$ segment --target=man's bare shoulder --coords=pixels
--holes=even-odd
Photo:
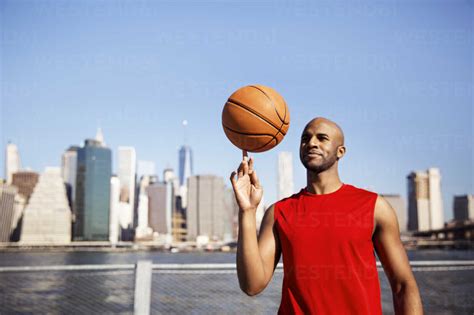
[[[264,214],[262,221],[261,220],[260,232],[268,233],[272,234],[272,235],[276,233],[276,229],[277,225],[274,223],[276,223],[275,214],[275,203],[270,206],[267,209]]]
[[[268,207],[264,214],[264,216],[262,220],[262,224],[266,223],[269,224],[269,223],[273,224],[274,220],[275,203]]]
[[[392,229],[398,230],[398,222],[396,214],[394,210],[390,204],[385,198],[378,194],[375,204],[374,215],[374,223],[375,221],[374,231],[383,229],[387,230],[394,230]]]

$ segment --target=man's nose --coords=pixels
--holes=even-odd
[[[309,148],[310,147],[314,147],[318,148],[319,146],[319,141],[316,136],[315,138],[314,136],[312,137],[311,137],[308,143]]]

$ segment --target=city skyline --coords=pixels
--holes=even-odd
[[[448,203],[448,208],[444,208],[442,212],[444,218],[443,222],[447,222],[454,218],[454,198],[458,195],[473,195],[469,192],[465,193],[454,193],[451,200],[445,200],[441,183],[441,190],[442,208]],[[402,196],[405,206],[408,207],[410,202],[409,198],[409,194],[405,192],[393,191],[395,192],[377,192],[383,196],[398,195]],[[138,178],[138,174],[139,162],[154,163],[151,161],[140,161],[136,155],[135,158],[135,180],[137,181],[137,185],[141,178]],[[291,152],[280,151],[275,162],[279,173],[281,167],[280,162],[281,164],[280,158],[281,160],[282,154],[286,155],[290,154],[290,163],[291,161]],[[180,162],[182,159],[182,155],[181,153],[184,148],[188,151],[190,151],[193,149],[189,146],[185,145],[180,147],[177,151],[178,156],[177,158]],[[182,193],[187,193],[187,186],[179,186],[179,177],[176,180],[177,191],[179,191]],[[112,173],[113,177],[117,176],[119,172],[119,167],[112,165]],[[122,150],[126,147],[118,146],[116,154],[112,148],[110,148],[112,151],[112,156],[119,155],[121,148]],[[422,172],[424,172],[420,170],[412,170],[404,176],[407,178],[412,174]],[[163,173],[166,173],[166,171],[174,171],[173,168],[165,167],[163,169]],[[32,171],[30,168],[23,169],[19,168],[17,172]],[[72,145],[64,152],[68,153],[69,150],[78,148]],[[205,176],[210,175],[214,176],[218,174],[194,174],[200,176],[204,175]],[[135,151],[134,146],[128,146],[126,149]],[[271,205],[266,203],[262,199],[262,205],[266,207]],[[294,188],[294,193],[297,193],[301,187],[299,188]],[[155,174],[147,174],[150,175],[159,176],[157,171],[155,171]],[[361,187],[365,189],[371,190],[371,187]],[[225,186],[228,188],[232,186],[226,183]],[[83,141],[83,145],[89,140],[87,139]],[[56,167],[54,166],[46,166],[45,169],[49,167]],[[9,142],[9,145],[15,144],[10,142]],[[101,145],[106,145],[103,141]],[[62,159],[64,163],[64,153]],[[164,177],[161,181],[166,181]],[[277,197],[276,201],[277,200],[282,198]],[[41,170],[36,172],[42,173]],[[275,187],[280,185],[279,182]],[[67,185],[67,181],[65,181],[66,187]],[[276,190],[278,194],[278,186]],[[153,166],[153,171],[156,168]],[[95,141],[97,141],[97,135]],[[5,153],[7,154],[7,148]],[[186,199],[187,196],[183,197]],[[287,163],[289,161],[284,161]],[[406,214],[408,217],[408,212]]]
[[[178,172],[177,150],[183,144],[182,121],[187,120],[185,144],[193,148],[194,174],[215,174],[226,179],[240,162],[241,152],[230,144],[223,132],[220,117],[225,100],[236,88],[253,83],[268,85],[280,92],[287,101],[291,115],[290,129],[282,143],[272,150],[261,154],[252,154],[269,204],[276,200],[277,156],[281,150],[293,153],[295,191],[305,185],[305,171],[298,159],[299,136],[306,122],[314,116],[326,116],[341,125],[346,135],[347,154],[340,162],[341,181],[384,194],[401,194],[407,203],[406,175],[412,171],[438,167],[443,175],[442,188],[445,220],[452,218],[453,196],[473,193],[472,142],[472,3],[455,2],[409,5],[402,3],[379,3],[356,8],[354,4],[324,4],[322,10],[311,3],[288,5],[281,3],[264,3],[249,10],[250,4],[173,6],[165,3],[145,3],[138,6],[82,3],[69,6],[51,2],[23,3],[4,1],[0,4],[2,13],[2,77],[1,116],[1,144],[4,149],[9,139],[17,145],[23,167],[42,172],[46,166],[60,166],[62,153],[72,144],[80,144],[84,138],[92,138],[97,127],[101,127],[108,145],[115,153],[119,146],[135,146],[138,160],[154,161],[158,171],[171,167]],[[224,23],[236,16],[241,16],[241,24]],[[117,173],[117,156],[112,154],[113,171]],[[344,16],[344,24],[333,18]]]
[[[20,170],[12,174],[12,187],[20,193],[15,202],[15,207],[27,206],[23,214],[23,225],[20,242],[41,242],[62,243],[71,238],[71,230],[58,233],[62,240],[41,230],[42,224],[37,225],[34,218],[41,218],[47,229],[60,227],[64,229],[64,224],[55,225],[51,211],[56,201],[60,207],[67,208],[63,215],[69,215],[70,219],[63,217],[62,221],[70,221],[75,231],[74,240],[92,239],[90,232],[79,232],[89,229],[83,222],[91,222],[91,216],[101,217],[106,202],[111,206],[107,213],[108,230],[107,236],[111,243],[115,245],[120,230],[120,240],[133,241],[135,234],[136,240],[152,239],[169,242],[182,239],[182,224],[184,219],[181,207],[183,196],[178,197],[182,200],[174,199],[182,192],[189,194],[189,207],[185,210],[188,229],[187,240],[206,236],[212,239],[231,239],[236,212],[228,198],[233,196],[232,190],[225,187],[222,177],[214,175],[192,175],[184,191],[172,169],[164,169],[162,182],[158,182],[158,176],[152,174],[143,176],[137,183],[130,187],[130,176],[125,176],[123,182],[115,175],[111,174],[111,162],[112,150],[106,147],[102,136],[86,140],[83,147],[70,147],[62,157],[62,167],[47,167],[43,174]],[[454,223],[444,220],[440,169],[430,168],[428,170],[412,172],[406,177],[409,198],[407,206],[399,195],[389,194],[380,194],[393,206],[398,216],[401,233],[407,230],[420,232],[441,229]],[[135,184],[137,162],[134,147],[119,147],[119,156],[122,162],[121,171],[131,175]],[[456,204],[453,210],[454,217],[472,219],[472,195],[455,196],[453,203]],[[121,211],[129,212],[129,204],[124,198],[129,199],[129,190],[136,191],[139,195],[133,207],[133,222],[125,226],[119,224]],[[284,152],[279,155],[278,169],[280,181],[284,176],[290,184],[291,167],[287,164],[291,161],[291,153]],[[149,208],[150,189],[158,189],[162,190],[158,208],[156,202],[156,194],[153,199],[156,206]],[[17,215],[7,203],[5,213],[6,217],[14,215],[16,219],[12,219],[12,234],[16,228]],[[257,210],[257,230],[264,212],[264,197]],[[79,199],[71,203],[71,191],[76,186],[80,188],[76,194]],[[149,218],[155,223],[157,215],[161,217],[153,228],[148,226]],[[78,173],[74,186],[69,180],[72,173]],[[221,227],[228,224],[227,233],[223,234]],[[29,195],[33,192],[33,202],[28,203]],[[286,194],[286,188],[279,187],[280,193]],[[38,175],[40,179],[38,187],[33,186],[38,180]],[[71,165],[76,165],[76,172],[71,169]],[[203,180],[211,183],[200,185]],[[109,175],[109,182],[103,180]],[[207,201],[201,205],[201,199]],[[11,154],[7,148],[6,155]],[[201,225],[207,227],[200,230]],[[222,212],[215,210],[222,208]],[[76,220],[71,220],[74,215]],[[12,235],[12,240],[17,238]]]

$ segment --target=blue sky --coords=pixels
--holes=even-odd
[[[194,173],[221,175],[227,183],[229,174],[239,163],[241,154],[226,138],[221,126],[221,112],[226,99],[236,88],[255,83],[271,86],[281,93],[289,105],[291,116],[290,130],[282,143],[269,152],[254,155],[256,167],[263,183],[267,203],[275,201],[277,152],[285,150],[294,153],[295,190],[305,186],[305,171],[298,158],[299,136],[306,122],[316,116],[325,116],[339,123],[345,131],[347,154],[340,164],[341,181],[382,193],[398,193],[406,197],[406,176],[411,171],[437,167],[441,169],[446,220],[452,218],[452,199],[455,194],[473,193],[473,1],[207,1],[200,2],[144,1],[1,1],[1,142],[3,151],[9,139],[18,145],[23,165],[39,171],[50,165],[59,166],[62,152],[69,146],[94,136],[98,125],[102,127],[107,145],[113,149],[115,161],[118,145],[130,145],[136,147],[138,160],[154,160],[159,176],[166,166],[177,167],[178,148],[183,142],[182,120],[188,120],[187,142],[194,148]]]

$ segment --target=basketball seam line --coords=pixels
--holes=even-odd
[[[281,117],[274,103],[272,98],[270,98],[266,92],[260,88],[256,86],[252,85],[249,86],[252,87],[258,90],[263,93],[272,104],[274,108],[277,115],[282,122],[282,127],[284,123],[285,125],[286,111],[286,106],[285,107],[285,114],[283,120]],[[285,101],[285,106],[286,104],[286,102]]]
[[[248,133],[240,132],[228,127],[227,126],[223,124],[223,127],[228,130],[238,134],[244,135],[257,136],[268,136],[273,138],[277,137],[275,136],[279,133],[278,131],[275,135],[266,133]]]
[[[250,107],[240,102],[230,98],[229,97],[228,102],[243,108],[245,109],[259,118],[260,118],[269,124],[273,127],[278,131],[279,129],[277,125],[276,125],[271,121],[267,118],[261,115]]]
[[[230,98],[229,98],[227,102],[243,108],[245,109],[259,118],[260,118],[265,121],[277,130],[277,132],[280,131],[283,135],[287,135],[286,134],[281,131],[281,128],[283,125],[279,128],[272,122],[267,118],[260,115],[259,114],[259,113],[255,111],[251,108],[245,105],[244,104]]]
[[[273,140],[275,140],[277,145],[279,143],[277,138],[275,137],[281,132],[277,132],[276,135],[262,134],[256,134],[259,135],[266,135],[272,137],[268,142],[261,146],[256,148],[249,149],[248,151],[253,151],[255,152],[260,149],[266,146]],[[235,131],[231,129],[224,125],[223,126],[223,127],[229,130],[238,134],[242,134],[242,133]],[[252,135],[254,134],[249,134]]]
[[[275,140],[277,143],[275,144],[278,144],[278,142],[274,136],[272,139],[262,146],[255,149],[252,151],[256,151],[259,150],[264,147],[268,145],[271,141]]]
[[[263,93],[272,104],[274,108],[277,115],[282,123],[280,126],[280,128],[278,129],[282,134],[284,136],[286,135],[286,131],[285,133],[281,132],[283,125],[290,125],[285,122],[287,109],[286,101],[285,104],[285,114],[283,120],[282,120],[274,103],[272,98],[271,98],[267,95],[265,91],[256,86],[252,85],[248,86],[251,87],[252,87]],[[277,142],[278,144],[278,141]]]

